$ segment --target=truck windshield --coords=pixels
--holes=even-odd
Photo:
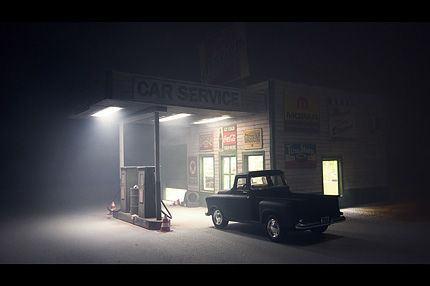
[[[287,186],[286,181],[284,177],[280,175],[276,175],[272,176],[265,176],[251,177],[251,189],[256,190],[261,190],[274,187],[278,187]]]

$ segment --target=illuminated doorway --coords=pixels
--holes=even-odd
[[[210,192],[214,192],[214,175],[215,177],[214,168],[214,158],[212,155],[206,156],[206,155],[200,157],[200,186],[201,190]]]
[[[323,188],[323,195],[335,195],[342,196],[342,187],[341,164],[341,159],[322,159],[322,166]]]
[[[221,159],[221,186],[220,190],[229,190],[232,188],[234,180],[236,173],[236,156],[222,156]]]

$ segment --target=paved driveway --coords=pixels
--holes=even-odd
[[[204,216],[205,208],[187,208],[180,206],[170,206],[173,217],[171,224],[171,232],[163,233],[142,228],[114,218],[108,215],[105,207],[101,206],[76,211],[54,212],[29,216],[19,215],[10,215],[1,219],[0,250],[0,263],[430,263],[430,222],[414,222],[396,221],[372,215],[359,208],[343,209],[347,221],[330,227],[323,235],[317,236],[308,231],[293,233],[282,243],[273,243],[266,238],[264,231],[257,225],[250,224],[230,223],[225,230],[218,230],[213,227],[210,217]]]

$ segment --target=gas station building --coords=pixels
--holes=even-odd
[[[145,124],[154,126],[155,164],[156,173],[158,168],[159,198],[165,200],[180,198],[188,206],[205,206],[204,197],[232,187],[235,174],[252,170],[271,169],[282,169],[292,192],[317,193],[328,195],[339,195],[340,208],[383,200],[389,197],[388,189],[384,99],[374,95],[349,93],[336,90],[275,80],[268,80],[242,89],[230,87],[166,79],[114,71],[108,71],[104,82],[90,87],[81,97],[70,112],[70,118],[92,118],[97,112],[115,107],[120,108],[115,117],[119,127],[120,168],[124,169],[124,126],[129,123]],[[142,146],[143,149],[151,150],[154,146]],[[127,195],[123,191],[122,200]]]

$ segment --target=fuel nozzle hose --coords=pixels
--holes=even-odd
[[[118,195],[120,193],[120,189],[112,198],[112,199],[107,202],[107,210],[111,212],[117,212],[121,210],[121,208],[118,209],[114,208],[116,209],[111,209],[110,205],[109,205],[110,203],[115,201],[115,199]]]
[[[161,211],[164,215],[170,219],[172,219],[172,216],[170,212],[162,200],[161,201],[161,202],[164,207],[168,213],[167,215],[162,209]]]

